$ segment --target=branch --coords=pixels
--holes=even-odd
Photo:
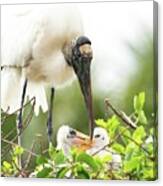
[[[13,141],[9,141],[11,142],[10,145],[12,143],[16,144],[14,142],[18,137],[19,136],[23,133],[28,126],[32,118],[33,114],[32,114],[34,109],[35,99],[36,98],[33,98],[25,105],[29,104],[33,99],[34,101],[34,102],[32,106],[31,112],[28,114],[27,118],[26,118],[24,123],[26,123],[25,127],[24,125],[21,131],[11,140]],[[14,131],[13,129],[12,131],[10,131],[7,135],[3,137],[4,140],[3,141],[11,135]],[[10,147],[9,143],[8,144],[8,148],[6,148],[5,152],[2,154],[6,154],[10,149]],[[6,141],[8,141],[7,139]],[[28,117],[29,116],[31,117]]]
[[[32,119],[34,111],[34,109],[35,105],[36,101],[34,96],[30,101],[31,103],[33,99],[33,102],[31,110],[28,114],[23,123],[24,123],[24,125],[23,130],[25,130],[28,126],[30,122]],[[18,135],[22,135],[21,134],[23,131],[20,131]]]
[[[2,136],[1,134],[1,136],[5,139],[9,137],[14,133],[16,133],[16,130],[14,129],[10,131],[7,133],[7,134]]]
[[[127,138],[130,140],[135,143],[138,147],[148,154],[147,158],[151,159],[150,160],[154,161],[154,157],[151,157],[149,152],[140,144],[137,142],[132,138],[126,135],[123,136]]]
[[[1,109],[1,127],[5,122],[6,120],[8,115],[6,114],[5,113],[6,113],[9,111],[9,106],[6,111],[3,112]],[[2,118],[2,113],[4,113],[3,117]]]
[[[8,107],[9,108],[5,111],[2,112],[4,113],[8,116],[7,117],[11,115],[15,114],[19,111],[20,111],[21,108],[19,108],[12,113],[10,114],[6,113],[8,112],[10,108]],[[26,107],[28,105],[33,101],[35,102],[35,97],[32,97],[29,101],[24,104],[22,108]]]
[[[29,165],[32,158],[32,154],[30,152],[27,158],[26,164],[24,166],[24,170],[27,169],[28,165]],[[31,146],[31,150],[29,151],[33,152],[34,147],[35,143],[35,141],[34,141]]]
[[[134,129],[136,129],[136,126],[134,122],[123,112],[118,110],[110,103],[109,99],[105,99],[105,103],[108,109],[109,106],[113,112],[125,123],[131,128]]]
[[[13,146],[19,146],[17,144],[13,142],[6,139],[3,139],[2,137],[2,141]],[[25,151],[30,154],[36,157],[39,155],[25,148],[23,148],[24,150]]]
[[[22,123],[26,123],[25,127],[24,125],[21,131],[16,135],[12,141],[14,141],[18,138],[17,137],[21,135],[28,126],[33,116],[33,114],[35,103],[35,97],[32,98],[32,99],[23,106],[24,107],[28,104],[33,100],[34,101],[32,107],[31,111],[30,112],[25,120],[26,121]]]
[[[122,135],[127,138],[133,142],[140,148],[145,152],[148,154],[147,158],[153,161],[155,160],[155,158],[150,156],[150,154],[142,145],[138,143],[132,138],[124,134],[123,134],[127,129],[127,128],[123,130],[116,136],[115,137],[112,141],[112,142],[107,144],[100,149],[98,150],[94,153],[91,155],[93,156],[99,153],[100,151],[105,150],[107,149],[105,148],[112,146],[115,141],[116,140]]]

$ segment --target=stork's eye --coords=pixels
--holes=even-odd
[[[75,132],[72,128],[69,132],[70,135],[76,135],[76,130]]]
[[[101,136],[98,134],[93,137],[98,138]]]

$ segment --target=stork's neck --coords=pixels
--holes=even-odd
[[[65,60],[69,66],[72,66],[72,49],[74,45],[77,38],[78,37],[74,37],[73,39],[67,42],[64,46],[62,50]]]

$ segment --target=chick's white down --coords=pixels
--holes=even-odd
[[[109,167],[114,169],[118,169],[121,165],[122,161],[121,160],[121,156],[115,152],[110,148],[106,147],[109,143],[110,140],[107,132],[104,128],[98,127],[97,126],[94,130],[93,137],[93,144],[92,148],[88,149],[87,152],[88,154],[93,155],[97,155],[98,157],[111,156],[112,158],[111,162],[109,163]]]
[[[12,113],[20,107],[21,97],[24,82],[27,77],[28,81],[26,96],[30,98],[35,97],[36,99],[35,111],[36,115],[39,113],[39,107],[45,112],[48,108],[45,91],[45,86],[56,87],[54,88],[64,86],[66,82],[71,82],[74,75],[72,68],[66,63],[65,58],[62,51],[65,46],[69,46],[76,37],[83,35],[83,30],[79,11],[73,5],[61,5],[57,4],[53,5],[47,5],[17,5],[3,6],[1,16],[2,14],[1,23],[2,30],[1,37],[1,44],[2,56],[1,65],[4,67],[1,73],[1,107],[5,112],[9,108],[8,112]],[[14,66],[17,68],[9,67],[7,66]]]
[[[93,137],[93,142],[92,147],[87,150],[86,153],[93,156],[95,155],[101,158],[108,156],[112,158],[111,162],[109,162],[108,166],[113,169],[118,169],[121,165],[122,161],[121,160],[121,156],[113,150],[112,149],[107,147],[105,149],[104,147],[108,145],[110,140],[107,132],[104,128],[98,127],[97,126],[94,130]],[[57,149],[59,150],[63,150],[63,152],[66,156],[70,156],[70,149],[75,145],[74,140],[76,136],[76,134],[72,134],[71,132],[72,130],[76,131],[75,130],[66,125],[64,125],[60,127],[57,134]]]
[[[57,134],[57,148],[58,150],[62,150],[63,152],[66,156],[70,155],[70,151],[72,147],[74,144],[74,140],[75,134],[71,132],[75,130],[71,129],[68,125],[64,125],[60,127]]]

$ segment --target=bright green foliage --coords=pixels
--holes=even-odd
[[[143,108],[145,101],[145,94],[146,93],[142,92],[140,93],[139,94],[139,95],[134,96],[134,108],[136,113],[140,112]]]
[[[18,146],[17,146],[13,149],[13,153],[15,156],[23,154],[24,150],[22,147]]]
[[[133,98],[133,112],[130,119],[134,122],[137,127],[133,129],[129,127],[117,116],[113,115],[106,120],[102,119],[97,119],[96,122],[97,126],[103,127],[107,130],[110,140],[107,148],[120,155],[122,161],[121,166],[114,170],[111,164],[113,160],[112,155],[108,153],[102,156],[98,156],[98,154],[91,156],[86,153],[87,152],[82,152],[76,149],[72,149],[69,157],[65,156],[62,151],[57,151],[50,142],[49,146],[48,153],[38,155],[35,159],[35,168],[28,176],[32,177],[45,178],[66,178],[89,179],[121,179],[144,180],[153,180],[157,178],[156,171],[157,168],[156,163],[156,155],[154,147],[157,147],[155,132],[155,128],[151,127],[150,129],[148,126],[148,120],[145,114],[144,106],[145,104],[145,93],[141,92]],[[6,161],[2,161],[2,176],[17,176],[19,172],[18,159],[20,155],[24,154],[24,149],[19,146],[15,146],[12,151],[11,156],[12,157],[10,162]]]
[[[99,126],[104,128],[107,129],[107,130],[109,134],[110,138],[114,138],[117,133],[118,128],[120,125],[120,123],[117,117],[118,116],[113,115],[113,116],[106,121],[106,122],[102,119],[100,119],[96,120],[96,124]]]
[[[48,162],[46,158],[45,157],[40,155],[41,156],[38,156],[36,160],[36,164],[40,165],[41,164],[47,163]]]
[[[136,130],[135,130],[133,134],[133,138],[136,142],[140,144],[143,143],[143,139],[144,139],[146,135],[145,130],[143,126],[138,127]]]
[[[99,170],[98,164],[96,162],[93,158],[94,157],[92,157],[87,154],[83,152],[81,153],[78,155],[77,155],[76,159],[78,162],[87,164],[92,170],[96,172],[97,171]]]
[[[145,93],[143,92],[139,93],[138,95],[134,96],[134,104],[133,102],[134,106],[135,114],[137,117],[137,122],[140,122],[142,124],[147,124],[147,120],[144,110],[143,110],[145,102]]]
[[[49,167],[50,168],[47,167],[45,167],[41,169],[37,174],[37,178],[43,178],[47,177],[48,179],[49,175],[53,169]]]
[[[4,161],[2,165],[2,172],[7,176],[8,176],[13,173],[12,165],[8,162],[6,161]]]
[[[11,155],[12,153],[11,162],[5,161],[2,162],[1,170],[2,174],[2,176],[13,176],[13,175],[17,176],[19,174],[20,170],[19,163],[18,164],[19,160],[20,154],[21,156],[24,152],[24,149],[21,147],[17,145],[18,146],[13,147],[12,150]]]
[[[113,149],[117,152],[121,154],[124,154],[125,150],[125,147],[119,143],[117,143],[115,142],[112,146]]]

